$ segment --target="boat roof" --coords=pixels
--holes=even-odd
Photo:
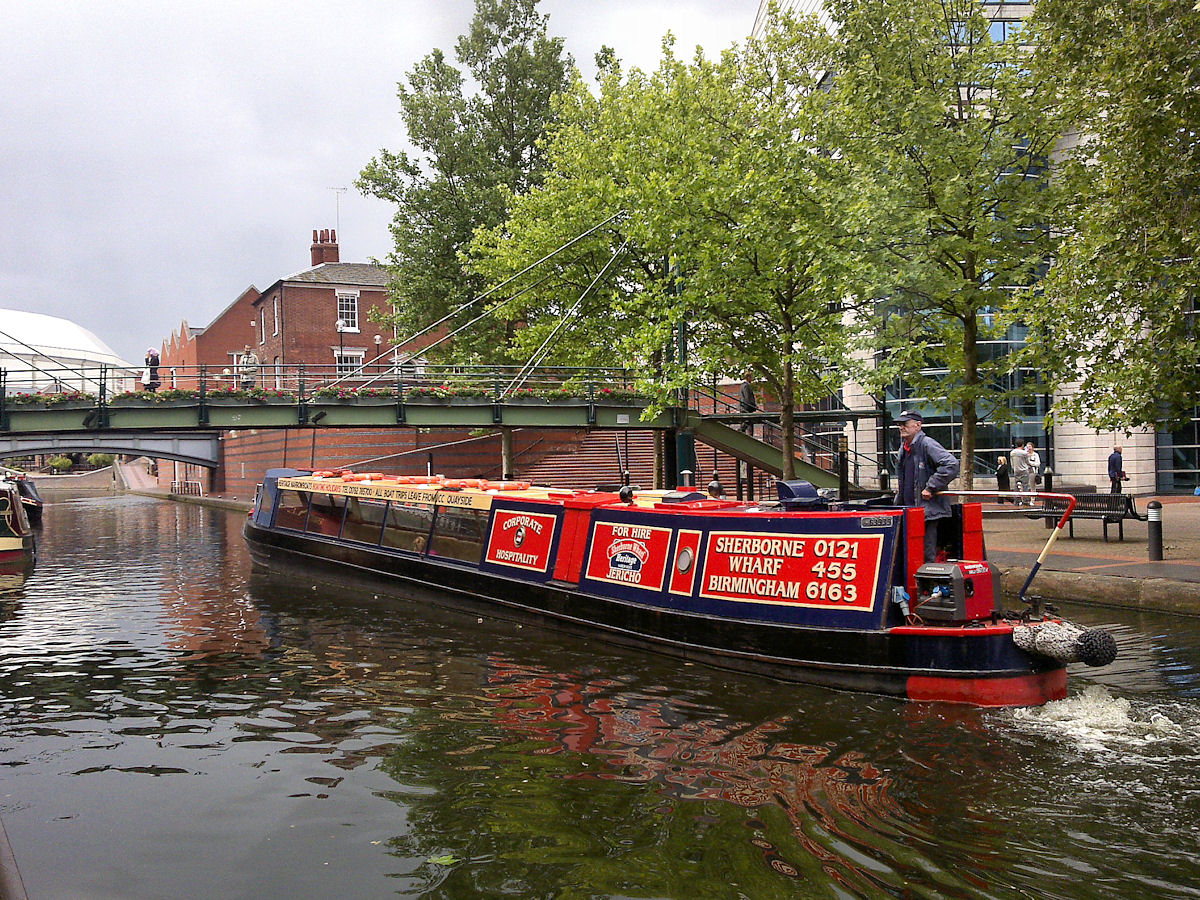
[[[494,482],[483,479],[450,479],[439,476],[394,476],[372,473],[327,473],[317,472],[310,475],[282,476],[276,481],[280,488],[383,501],[387,500],[481,509],[488,509],[496,496],[535,502],[559,503],[583,497],[604,503],[624,504],[616,493],[561,489],[534,486],[525,482]],[[653,509],[670,491],[637,491],[632,505]]]
[[[293,469],[271,471],[279,489],[318,493],[377,501],[388,501],[487,510],[496,498],[579,508],[611,508],[652,510],[665,513],[746,514],[841,516],[894,516],[903,511],[895,509],[867,509],[830,512],[822,508],[811,511],[789,509],[770,503],[713,498],[694,490],[635,490],[628,501],[616,492],[597,490],[575,490],[537,486],[518,481],[495,482],[484,479],[458,479],[441,476],[407,476],[341,471],[317,471],[310,473]]]

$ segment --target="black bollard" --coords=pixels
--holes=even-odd
[[[1044,471],[1043,475],[1044,489],[1047,492],[1053,492],[1053,485],[1054,473],[1051,467],[1047,466]],[[1044,522],[1046,528],[1051,529],[1055,528],[1057,524],[1057,520],[1052,518],[1046,518]]]
[[[1162,504],[1156,500],[1151,500],[1147,506],[1148,539],[1149,547],[1149,560],[1154,561],[1163,561],[1162,526]]]

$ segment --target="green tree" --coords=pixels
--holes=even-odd
[[[476,12],[468,32],[459,38],[454,53],[477,89],[467,94],[464,71],[450,63],[441,50],[434,50],[408,73],[408,83],[397,85],[402,115],[412,152],[382,150],[364,169],[355,185],[362,191],[397,204],[391,229],[394,247],[387,259],[396,324],[402,334],[411,334],[476,298],[481,283],[462,267],[460,256],[476,228],[505,221],[508,198],[540,182],[544,163],[539,141],[551,116],[551,98],[567,86],[572,65],[560,39],[547,35],[547,18],[537,12],[537,0],[476,0]],[[490,357],[507,343],[485,326],[466,331],[455,343],[455,358]],[[465,322],[473,313],[467,310],[451,323]]]
[[[563,103],[547,147],[551,171],[543,185],[516,201],[508,223],[478,238],[479,269],[495,281],[564,241],[563,219],[574,228],[622,210],[620,224],[559,264],[550,281],[529,291],[518,313],[529,326],[519,339],[530,340],[546,322],[560,322],[570,291],[587,284],[615,249],[625,247],[625,263],[562,345],[564,355],[584,346],[629,365],[647,366],[651,375],[642,386],[666,400],[674,389],[713,375],[752,371],[782,403],[784,477],[793,476],[794,412],[797,404],[825,397],[840,382],[847,345],[842,298],[853,267],[838,220],[842,181],[838,157],[822,152],[822,130],[829,105],[817,88],[829,64],[830,36],[813,21],[785,18],[762,39],[728,50],[715,62],[698,53],[690,64],[676,58],[667,39],[661,64],[654,74],[603,72],[600,96],[594,99],[579,81]],[[670,353],[681,324],[687,323],[687,353]]]
[[[1044,103],[1045,89],[1027,65],[1028,50],[1019,39],[994,40],[978,0],[832,0],[826,6],[840,26],[832,99],[845,132],[835,143],[854,175],[857,198],[847,214],[862,227],[864,247],[872,252],[885,275],[873,289],[879,303],[871,318],[860,322],[874,363],[858,375],[869,389],[882,393],[903,381],[908,396],[927,397],[932,405],[957,409],[961,415],[963,482],[971,487],[978,421],[1010,419],[1009,398],[1027,388],[1014,375],[1015,360],[987,352],[987,341],[1004,336],[1006,324],[1021,316],[1015,302],[1016,290],[1033,283],[1053,248],[1046,224],[1055,193],[1042,172],[1057,139],[1057,128]]]
[[[1145,0],[1131,7],[1092,0],[1042,0],[1036,6],[1037,68],[1057,90],[1057,97],[1078,133],[1078,143],[1066,152],[1056,175],[1064,183],[1067,200],[1056,223],[1066,236],[1044,287],[1045,302],[1029,316],[1033,330],[1029,341],[1052,379],[1071,386],[1062,410],[1096,428],[1118,429],[1189,417],[1200,393],[1197,347],[1196,310],[1200,273],[1200,87],[1200,7],[1191,0]]]

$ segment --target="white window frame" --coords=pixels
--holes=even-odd
[[[338,291],[337,296],[337,319],[345,323],[342,330],[345,333],[360,333],[358,304],[360,295],[356,292],[346,292]]]
[[[338,348],[333,348],[333,354],[335,362],[335,377],[340,378],[357,374],[361,374],[365,361],[365,350],[344,349],[339,352]]]
[[[278,336],[280,332],[280,308],[279,297],[275,296],[273,299],[273,336]]]

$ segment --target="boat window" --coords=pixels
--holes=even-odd
[[[280,491],[278,507],[275,523],[277,527],[299,530],[303,530],[307,516],[308,494],[292,490]]]
[[[425,552],[433,516],[432,505],[392,502],[389,508],[383,532],[382,541],[384,546],[420,553]]]
[[[440,507],[436,518],[430,555],[445,557],[476,563],[480,562],[489,512],[488,510],[461,509]]]
[[[332,495],[320,493],[313,493],[305,531],[333,537],[337,537],[341,531],[345,502],[344,498]]]
[[[377,501],[348,498],[345,521],[342,535],[344,539],[375,545],[379,544],[380,534],[385,515],[386,503]]]

